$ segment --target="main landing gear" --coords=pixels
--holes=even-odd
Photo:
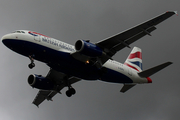
[[[66,94],[69,98],[70,97],[76,93],[76,90],[73,88],[71,87],[70,86],[66,92]]]
[[[68,87],[68,90],[66,92],[67,97],[70,97],[76,93],[76,91],[71,85],[70,80],[71,78],[70,77],[66,77],[65,79],[67,87]]]
[[[29,58],[31,62],[28,66],[31,70],[34,66],[35,68],[34,58],[33,60],[33,55],[31,56],[29,56]]]

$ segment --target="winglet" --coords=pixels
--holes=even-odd
[[[178,12],[176,11],[173,12],[178,16]]]
[[[178,12],[176,11],[167,11],[167,13],[173,13],[177,15],[178,17]]]
[[[33,104],[38,107],[36,108],[39,108],[39,105],[38,105],[33,102],[32,104]]]

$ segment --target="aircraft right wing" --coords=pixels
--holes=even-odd
[[[46,77],[47,78],[52,81],[56,84],[57,84],[57,88],[54,90],[39,90],[39,91],[34,100],[32,103],[36,105],[38,107],[43,101],[47,99],[48,101],[51,100],[52,102],[52,98],[58,93],[60,93],[61,90],[65,87],[67,87],[67,79],[69,83],[69,84],[73,84],[81,80],[81,79],[71,76],[72,77],[67,76],[67,75],[60,72],[56,71],[52,69],[51,69]]]
[[[53,101],[52,100],[52,98],[58,93],[55,91],[51,91],[39,90],[39,91],[35,99],[34,98],[33,104],[34,104],[38,107],[45,99]]]

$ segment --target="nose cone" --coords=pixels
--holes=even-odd
[[[14,38],[15,40],[14,35],[10,34],[8,34],[4,35],[1,39],[1,41],[2,41],[4,45],[8,47],[11,43],[11,42]]]
[[[2,41],[8,39],[14,39],[13,35],[14,36],[13,34],[8,34],[4,35],[1,39]]]

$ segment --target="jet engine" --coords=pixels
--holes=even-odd
[[[53,82],[46,78],[40,75],[32,74],[28,77],[28,81],[29,85],[33,87],[34,88],[45,90],[53,90],[54,86],[55,86]]]
[[[101,48],[100,48],[94,44],[83,40],[79,40],[75,43],[75,47],[76,51],[81,53],[82,54],[87,55],[85,56],[96,57],[101,56],[103,52]]]

